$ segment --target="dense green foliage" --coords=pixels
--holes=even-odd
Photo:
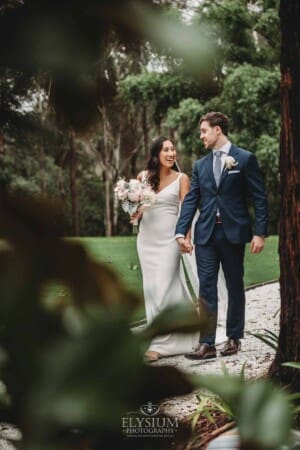
[[[194,11],[189,24],[184,26],[180,14],[186,10],[185,2],[163,2],[154,9],[162,7],[160,16],[155,16],[157,33],[147,26],[147,15],[143,16],[145,27],[137,32],[136,39],[126,38],[119,31],[99,36],[103,45],[98,61],[94,50],[74,67],[69,86],[53,75],[53,64],[58,64],[58,70],[68,70],[70,59],[58,53],[56,61],[41,61],[43,70],[29,76],[19,68],[6,68],[0,72],[1,100],[5,112],[1,121],[0,158],[0,182],[10,190],[44,194],[60,199],[66,217],[64,235],[78,234],[85,236],[93,236],[131,233],[128,219],[113,201],[113,186],[119,176],[134,177],[145,165],[152,138],[160,134],[169,135],[176,140],[180,167],[190,176],[194,160],[205,153],[198,134],[198,121],[201,115],[210,110],[220,110],[230,117],[230,138],[234,143],[255,153],[261,165],[269,196],[271,216],[271,233],[277,233],[278,209],[279,96],[279,22],[277,1],[214,0],[201,2]],[[15,10],[11,7],[5,11],[13,25],[14,14],[23,14],[19,3]],[[176,32],[186,43],[185,48],[177,46],[172,20],[176,20]],[[87,63],[95,57],[97,70],[87,76]],[[84,139],[80,136],[90,118],[94,125]],[[71,92],[76,91],[76,86],[83,90],[73,98]],[[88,99],[93,99],[91,109],[86,111]],[[89,18],[83,17],[83,27],[87,26]],[[25,16],[30,13],[30,5],[24,11]],[[93,21],[92,28],[89,33],[97,32]],[[21,57],[18,63],[21,68],[24,61]],[[91,118],[97,110],[96,121]],[[58,45],[50,39],[49,45]],[[55,106],[56,115],[51,108],[51,104]],[[69,48],[71,55],[77,50]],[[147,9],[142,14],[152,14]]]

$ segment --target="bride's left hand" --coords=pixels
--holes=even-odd
[[[138,221],[142,216],[142,212],[143,211],[139,210],[137,211],[133,214],[130,217],[130,223],[132,224],[136,224],[137,221],[138,223]]]

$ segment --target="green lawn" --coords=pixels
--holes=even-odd
[[[97,238],[81,238],[80,240],[94,258],[104,262],[119,273],[121,277],[128,286],[139,293],[142,293],[142,283],[141,274],[136,249],[136,236],[129,237]],[[270,236],[266,241],[266,245],[264,251],[260,254],[251,254],[247,244],[245,259],[245,283],[246,287],[271,280],[278,279],[279,275],[278,236]]]
[[[80,238],[80,242],[84,245],[92,257],[99,261],[101,261],[105,263],[114,270],[117,271],[123,280],[129,287],[131,289],[139,293],[142,293],[142,281],[140,268],[136,248],[136,237],[125,237],[101,238],[103,237],[91,238],[87,237],[85,238]]]
[[[94,238],[90,237],[82,238],[73,238],[81,243],[95,260],[103,262],[117,272],[130,289],[138,293],[142,300],[142,280],[140,267],[136,251],[136,236],[128,237],[116,237],[110,238],[100,237]],[[246,287],[272,280],[278,279],[279,275],[278,236],[272,236],[267,239],[265,249],[261,254],[255,255],[251,254],[247,245],[245,260],[245,283]],[[57,294],[62,288],[58,283],[52,283],[45,296],[50,303],[57,298]],[[133,321],[143,318],[145,314],[143,302],[141,300],[141,306],[134,314],[132,318]],[[4,248],[7,244],[2,240],[0,240],[0,249]]]
[[[251,254],[248,245],[247,245],[245,257],[245,284],[247,287],[253,285],[262,283],[267,281],[279,279],[279,265],[278,242],[278,236],[269,236],[266,240],[265,248],[262,253],[258,254]]]
[[[141,298],[141,306],[134,313],[132,317],[132,322],[142,319],[145,315],[144,306],[142,298],[142,278],[136,248],[136,236],[130,236],[128,237],[114,237],[110,238],[100,237],[94,238],[90,237],[82,238],[72,238],[83,244],[89,253],[95,260],[103,262],[117,272],[128,288],[139,294]],[[251,254],[247,244],[245,259],[245,286],[247,287],[279,278],[279,267],[278,240],[278,236],[270,236],[266,241],[266,246],[262,253],[257,255]],[[51,303],[56,301],[58,292],[66,288],[56,283],[52,283],[45,293],[45,301]],[[1,240],[0,245],[1,249],[8,244]]]

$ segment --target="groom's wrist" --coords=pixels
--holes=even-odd
[[[175,235],[175,239],[177,240],[179,238],[185,238],[185,235],[184,235],[180,233],[179,233]]]

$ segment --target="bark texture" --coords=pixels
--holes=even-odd
[[[280,161],[281,213],[279,231],[280,277],[281,307],[279,344],[277,353],[269,373],[273,377],[277,378],[281,383],[290,385],[291,389],[295,391],[300,391],[300,370],[286,368],[281,365],[283,362],[300,361],[300,30],[299,26],[300,20],[300,0],[281,0],[280,8],[281,34],[281,85],[282,123],[280,149]]]

